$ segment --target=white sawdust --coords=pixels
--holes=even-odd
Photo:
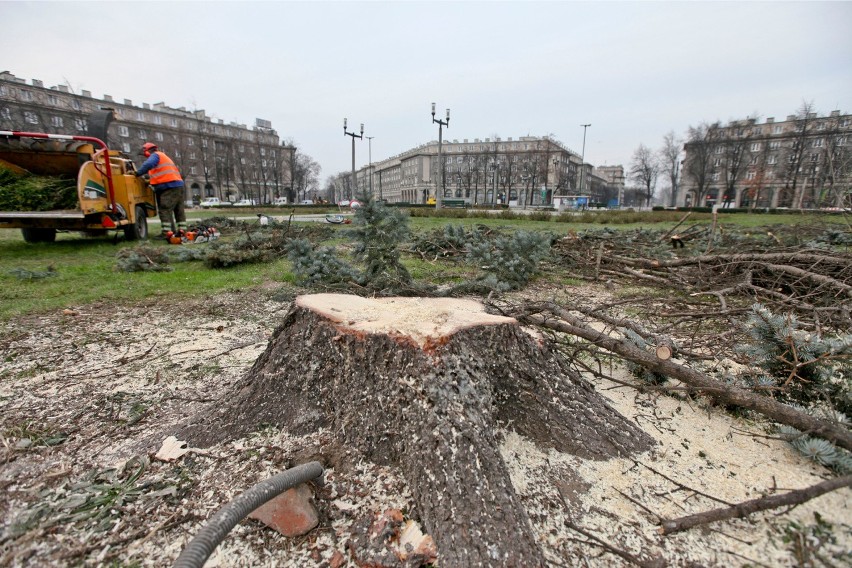
[[[25,515],[31,505],[65,484],[81,481],[91,472],[122,465],[131,455],[133,446],[160,428],[192,413],[242,377],[264,348],[287,305],[259,297],[247,303],[227,294],[177,314],[173,308],[129,307],[106,311],[76,307],[77,316],[48,315],[2,327],[0,398],[3,459],[0,463],[0,534]],[[836,526],[837,547],[852,550],[849,490],[834,492],[789,511],[771,511],[666,537],[657,534],[658,516],[667,518],[710,509],[719,504],[681,489],[644,465],[687,486],[731,503],[756,498],[770,491],[808,487],[830,474],[800,457],[782,443],[748,434],[764,434],[761,425],[746,422],[714,409],[666,396],[650,397],[601,379],[593,382],[619,412],[634,421],[659,443],[656,448],[631,460],[590,461],[539,448],[512,432],[503,432],[501,452],[549,561],[555,566],[628,566],[612,554],[588,555],[589,547],[576,542],[583,537],[565,527],[566,519],[631,554],[647,556],[659,551],[673,566],[795,566],[795,561],[781,537],[788,523],[813,524],[815,512]],[[208,448],[207,455],[186,454],[175,465],[152,461],[144,480],[174,479],[181,466],[193,471],[193,489],[178,503],[150,501],[129,505],[122,521],[111,529],[116,535],[150,527],[150,532],[116,548],[100,547],[84,554],[84,565],[132,564],[154,567],[169,566],[208,516],[243,490],[289,466],[291,457],[302,448],[321,446],[333,433],[319,432],[300,437],[266,429],[249,437]],[[411,493],[397,470],[359,461],[351,472],[327,470],[325,487],[317,498],[325,520],[305,538],[287,539],[253,521],[242,521],[218,548],[207,567],[308,567],[328,565],[336,551],[344,554],[346,568],[354,565],[345,550],[354,522],[365,514],[390,509],[413,510]],[[87,538],[98,539],[100,534],[59,531],[0,548],[0,566],[65,566],[61,555],[85,546]],[[67,425],[72,432],[67,442],[56,447],[16,450],[12,428],[26,421]],[[105,429],[129,417],[126,397],[152,404],[150,414],[135,427]],[[199,518],[170,526],[170,521],[189,511]],[[411,326],[409,332],[424,338],[437,330]],[[626,374],[615,369],[613,375],[627,381]],[[406,318],[416,324],[416,308]]]

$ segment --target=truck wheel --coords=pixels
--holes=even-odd
[[[136,206],[135,211],[135,222],[132,224],[124,227],[125,238],[129,241],[140,240],[144,240],[148,238],[147,212],[143,206]]]
[[[29,243],[51,242],[55,242],[56,238],[56,230],[47,228],[22,228],[21,230],[24,240]]]

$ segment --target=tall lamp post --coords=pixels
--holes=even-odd
[[[369,171],[369,190],[371,195],[373,195],[373,177],[372,179],[373,173],[372,167],[371,148],[371,142],[374,137],[364,137],[368,139]]]
[[[432,122],[439,124],[438,158],[438,163],[440,170],[440,184],[439,191],[436,191],[436,209],[440,209],[442,206],[442,201],[444,190],[445,192],[444,166],[442,158],[442,128],[449,125],[450,115],[450,109],[446,108],[446,120],[444,121],[435,118],[436,104],[433,102],[431,106]]]
[[[356,134],[355,132],[347,132],[347,118],[344,118],[343,125],[344,135],[352,137],[352,188],[353,194],[348,197],[351,199],[357,197],[357,183],[355,165],[355,138],[363,139],[364,131],[364,124],[360,123],[360,134]]]
[[[583,195],[583,192],[585,184],[585,165],[584,158],[586,135],[586,129],[592,124],[580,124],[584,129],[583,141],[581,158],[580,189],[580,195]]]

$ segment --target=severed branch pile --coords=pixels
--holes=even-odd
[[[569,237],[558,242],[554,248],[562,263],[579,272],[579,276],[597,280],[627,280],[689,293],[693,297],[714,296],[720,306],[713,311],[725,314],[736,311],[731,299],[746,298],[760,303],[777,311],[795,311],[801,320],[810,322],[816,327],[827,325],[839,328],[852,328],[852,253],[833,250],[823,246],[811,249],[801,246],[783,246],[779,236],[771,231],[766,233],[772,238],[744,240],[731,234],[715,245],[716,254],[703,254],[703,248],[697,245],[674,249],[668,246],[668,233],[640,231],[628,236],[600,234]],[[813,234],[810,243],[818,243],[829,238]]]

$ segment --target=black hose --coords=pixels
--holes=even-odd
[[[259,483],[243,493],[227,504],[220,508],[184,549],[174,563],[174,568],[202,568],[207,559],[235,525],[247,515],[272,498],[297,485],[319,476],[323,473],[323,466],[318,462],[314,461],[287,470]]]

